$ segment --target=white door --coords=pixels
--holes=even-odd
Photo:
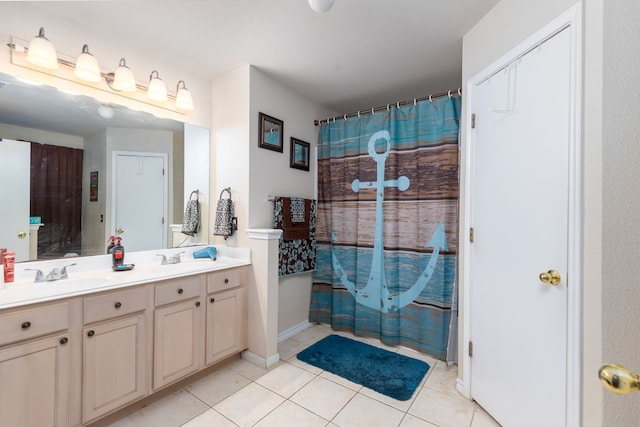
[[[472,161],[471,225],[474,230],[474,242],[470,245],[471,335],[473,350],[471,361],[471,396],[505,427],[565,426],[567,398],[567,274],[569,185],[571,33],[567,28],[477,86],[474,93],[476,119]],[[540,273],[556,270],[561,277],[560,284],[542,283]]]
[[[114,197],[115,203],[114,232],[123,238],[122,243],[126,251],[137,251],[158,249],[166,247],[165,223],[167,204],[167,182],[165,173],[166,167],[166,155],[161,154],[135,153],[128,154],[118,153],[114,156],[115,166],[115,184]]]
[[[16,253],[16,261],[24,261],[29,259],[29,228],[30,206],[30,143],[5,139],[0,139],[0,200],[4,206],[0,210],[0,247]]]

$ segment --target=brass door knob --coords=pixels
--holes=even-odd
[[[540,281],[547,284],[558,285],[561,281],[561,277],[560,273],[556,270],[552,269],[547,272],[542,272],[539,276]]]
[[[116,231],[117,234],[122,234],[124,233],[124,229],[122,228],[118,228]]]
[[[22,231],[18,233],[18,237],[21,239],[24,239],[27,235],[27,233],[23,231]]]
[[[599,371],[599,377],[605,388],[614,393],[624,395],[640,390],[640,376],[634,374],[624,367],[616,364],[606,364],[601,367]]]

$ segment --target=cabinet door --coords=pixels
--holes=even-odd
[[[206,364],[211,364],[225,357],[243,350],[246,346],[246,319],[247,315],[246,292],[244,288],[238,288],[233,290],[212,294],[208,296],[207,310],[206,341]]]
[[[0,424],[8,426],[34,427],[51,426],[65,427],[68,423],[67,419],[69,398],[69,338],[68,334],[63,334],[9,347],[0,351]]]
[[[180,303],[172,304],[155,310],[154,374],[154,390],[176,381],[200,369],[202,365],[202,352],[201,345],[203,336],[200,300],[191,300]]]
[[[137,399],[147,395],[147,367],[145,350],[146,332],[145,318],[144,313],[122,319],[84,328],[83,393],[83,424]]]

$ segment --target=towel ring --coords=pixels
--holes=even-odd
[[[228,188],[224,188],[221,192],[219,198],[222,199],[224,193],[227,192],[229,195],[229,199],[231,199],[232,195],[231,197],[230,187],[226,187]]]
[[[194,200],[198,200],[199,198],[199,190],[195,190],[193,191],[192,191],[189,197],[189,201],[190,199],[191,201],[194,194],[196,195],[196,199]]]

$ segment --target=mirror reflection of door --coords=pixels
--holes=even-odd
[[[157,249],[166,247],[165,219],[167,215],[167,177],[165,173],[167,169],[167,155],[162,153],[134,153],[116,152],[114,156],[114,210],[113,233],[122,237],[122,244],[127,252]]]
[[[25,166],[30,164],[30,143],[5,139],[0,139],[0,198],[3,207],[0,211],[0,247],[16,253],[16,262],[29,259],[29,227],[30,205],[30,168]]]

